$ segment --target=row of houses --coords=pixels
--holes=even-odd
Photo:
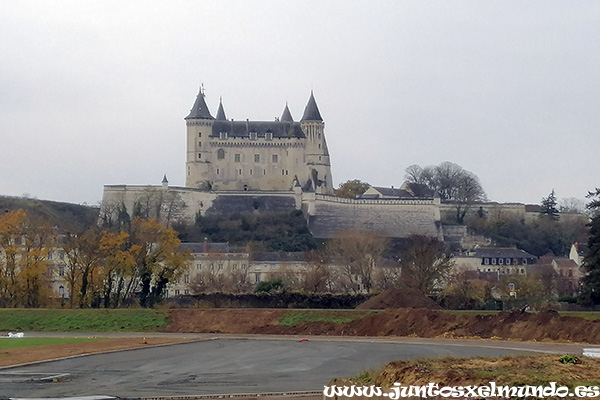
[[[184,243],[180,246],[192,254],[193,258],[178,280],[169,283],[166,293],[167,297],[186,295],[217,289],[227,290],[250,291],[259,283],[277,278],[300,279],[311,271],[318,262],[309,259],[310,254],[301,252],[288,253],[280,252],[253,252],[245,247],[231,246],[227,243]],[[476,247],[468,251],[454,253],[454,273],[471,272],[482,278],[489,280],[499,280],[503,277],[547,276],[551,275],[562,280],[564,284],[560,295],[576,295],[580,286],[580,281],[584,274],[582,267],[582,252],[577,243],[573,243],[569,257],[547,256],[540,258],[517,248]],[[67,283],[65,275],[66,264],[64,251],[58,248],[48,252],[49,273],[54,291],[61,297],[68,296]],[[401,271],[398,263],[391,260],[384,260],[375,266],[375,272],[383,275],[392,270],[396,272]],[[329,264],[326,268],[333,270],[340,268]],[[360,281],[360,277],[356,275],[355,280]],[[343,274],[337,273],[338,278]]]

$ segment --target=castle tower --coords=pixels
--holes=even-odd
[[[197,188],[210,189],[212,184],[212,174],[211,167],[212,155],[209,145],[209,138],[212,133],[212,128],[214,120],[206,104],[204,97],[204,91],[201,87],[199,92],[189,115],[185,117],[187,129],[186,181],[186,187]],[[219,115],[225,116],[222,105],[219,106]]]
[[[312,188],[318,193],[329,194],[333,194],[333,184],[332,180],[330,159],[324,133],[324,123],[315,100],[312,90],[301,121],[301,127],[306,136],[305,154],[309,180],[312,180]]]

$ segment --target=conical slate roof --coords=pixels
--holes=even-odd
[[[304,111],[303,117],[302,117],[301,121],[323,121],[318,108],[312,91],[311,90],[311,95]]]
[[[204,99],[204,95],[201,89],[191,110],[189,115],[184,119],[214,119],[210,113],[208,108]]]
[[[287,103],[286,104],[280,120],[283,122],[293,122],[293,118],[289,110]]]
[[[222,103],[222,99],[220,99],[220,101],[217,113],[216,120],[220,120],[224,121],[227,120],[223,107]]]

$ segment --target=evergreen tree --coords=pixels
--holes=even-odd
[[[547,197],[542,199],[541,204],[542,209],[540,213],[541,217],[547,217],[553,220],[558,220],[559,218],[558,210],[557,206],[558,204],[554,189],[553,189]]]
[[[590,235],[588,241],[589,252],[584,259],[583,263],[586,270],[587,274],[583,279],[583,299],[594,304],[600,304],[600,188],[596,188],[594,192],[590,192],[587,197],[591,199],[587,206],[593,216],[588,226],[590,227]]]

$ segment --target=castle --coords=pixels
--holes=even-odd
[[[162,185],[105,185],[101,210],[101,219],[113,220],[125,211],[130,215],[157,218],[168,224],[177,221],[193,223],[198,215],[302,210],[307,219],[309,228],[316,238],[329,238],[344,230],[372,231],[387,237],[407,237],[413,234],[419,234],[443,238],[440,214],[440,198],[432,196],[418,196],[405,190],[403,196],[391,198],[383,197],[352,199],[335,197],[330,158],[324,131],[324,122],[312,91],[300,120],[295,122],[286,103],[281,118],[272,121],[228,120],[221,100],[215,118],[209,110],[201,88],[188,115],[184,118],[186,125],[186,187],[170,186],[165,175]]]
[[[294,121],[286,103],[280,119],[273,121],[241,121],[227,120],[221,100],[215,119],[211,114],[206,104],[204,93],[201,89],[186,120],[187,133],[186,187],[206,190],[227,191],[244,191],[289,190],[297,184],[306,192],[333,194],[333,189],[329,154],[324,132],[324,124],[312,91],[300,122]]]

